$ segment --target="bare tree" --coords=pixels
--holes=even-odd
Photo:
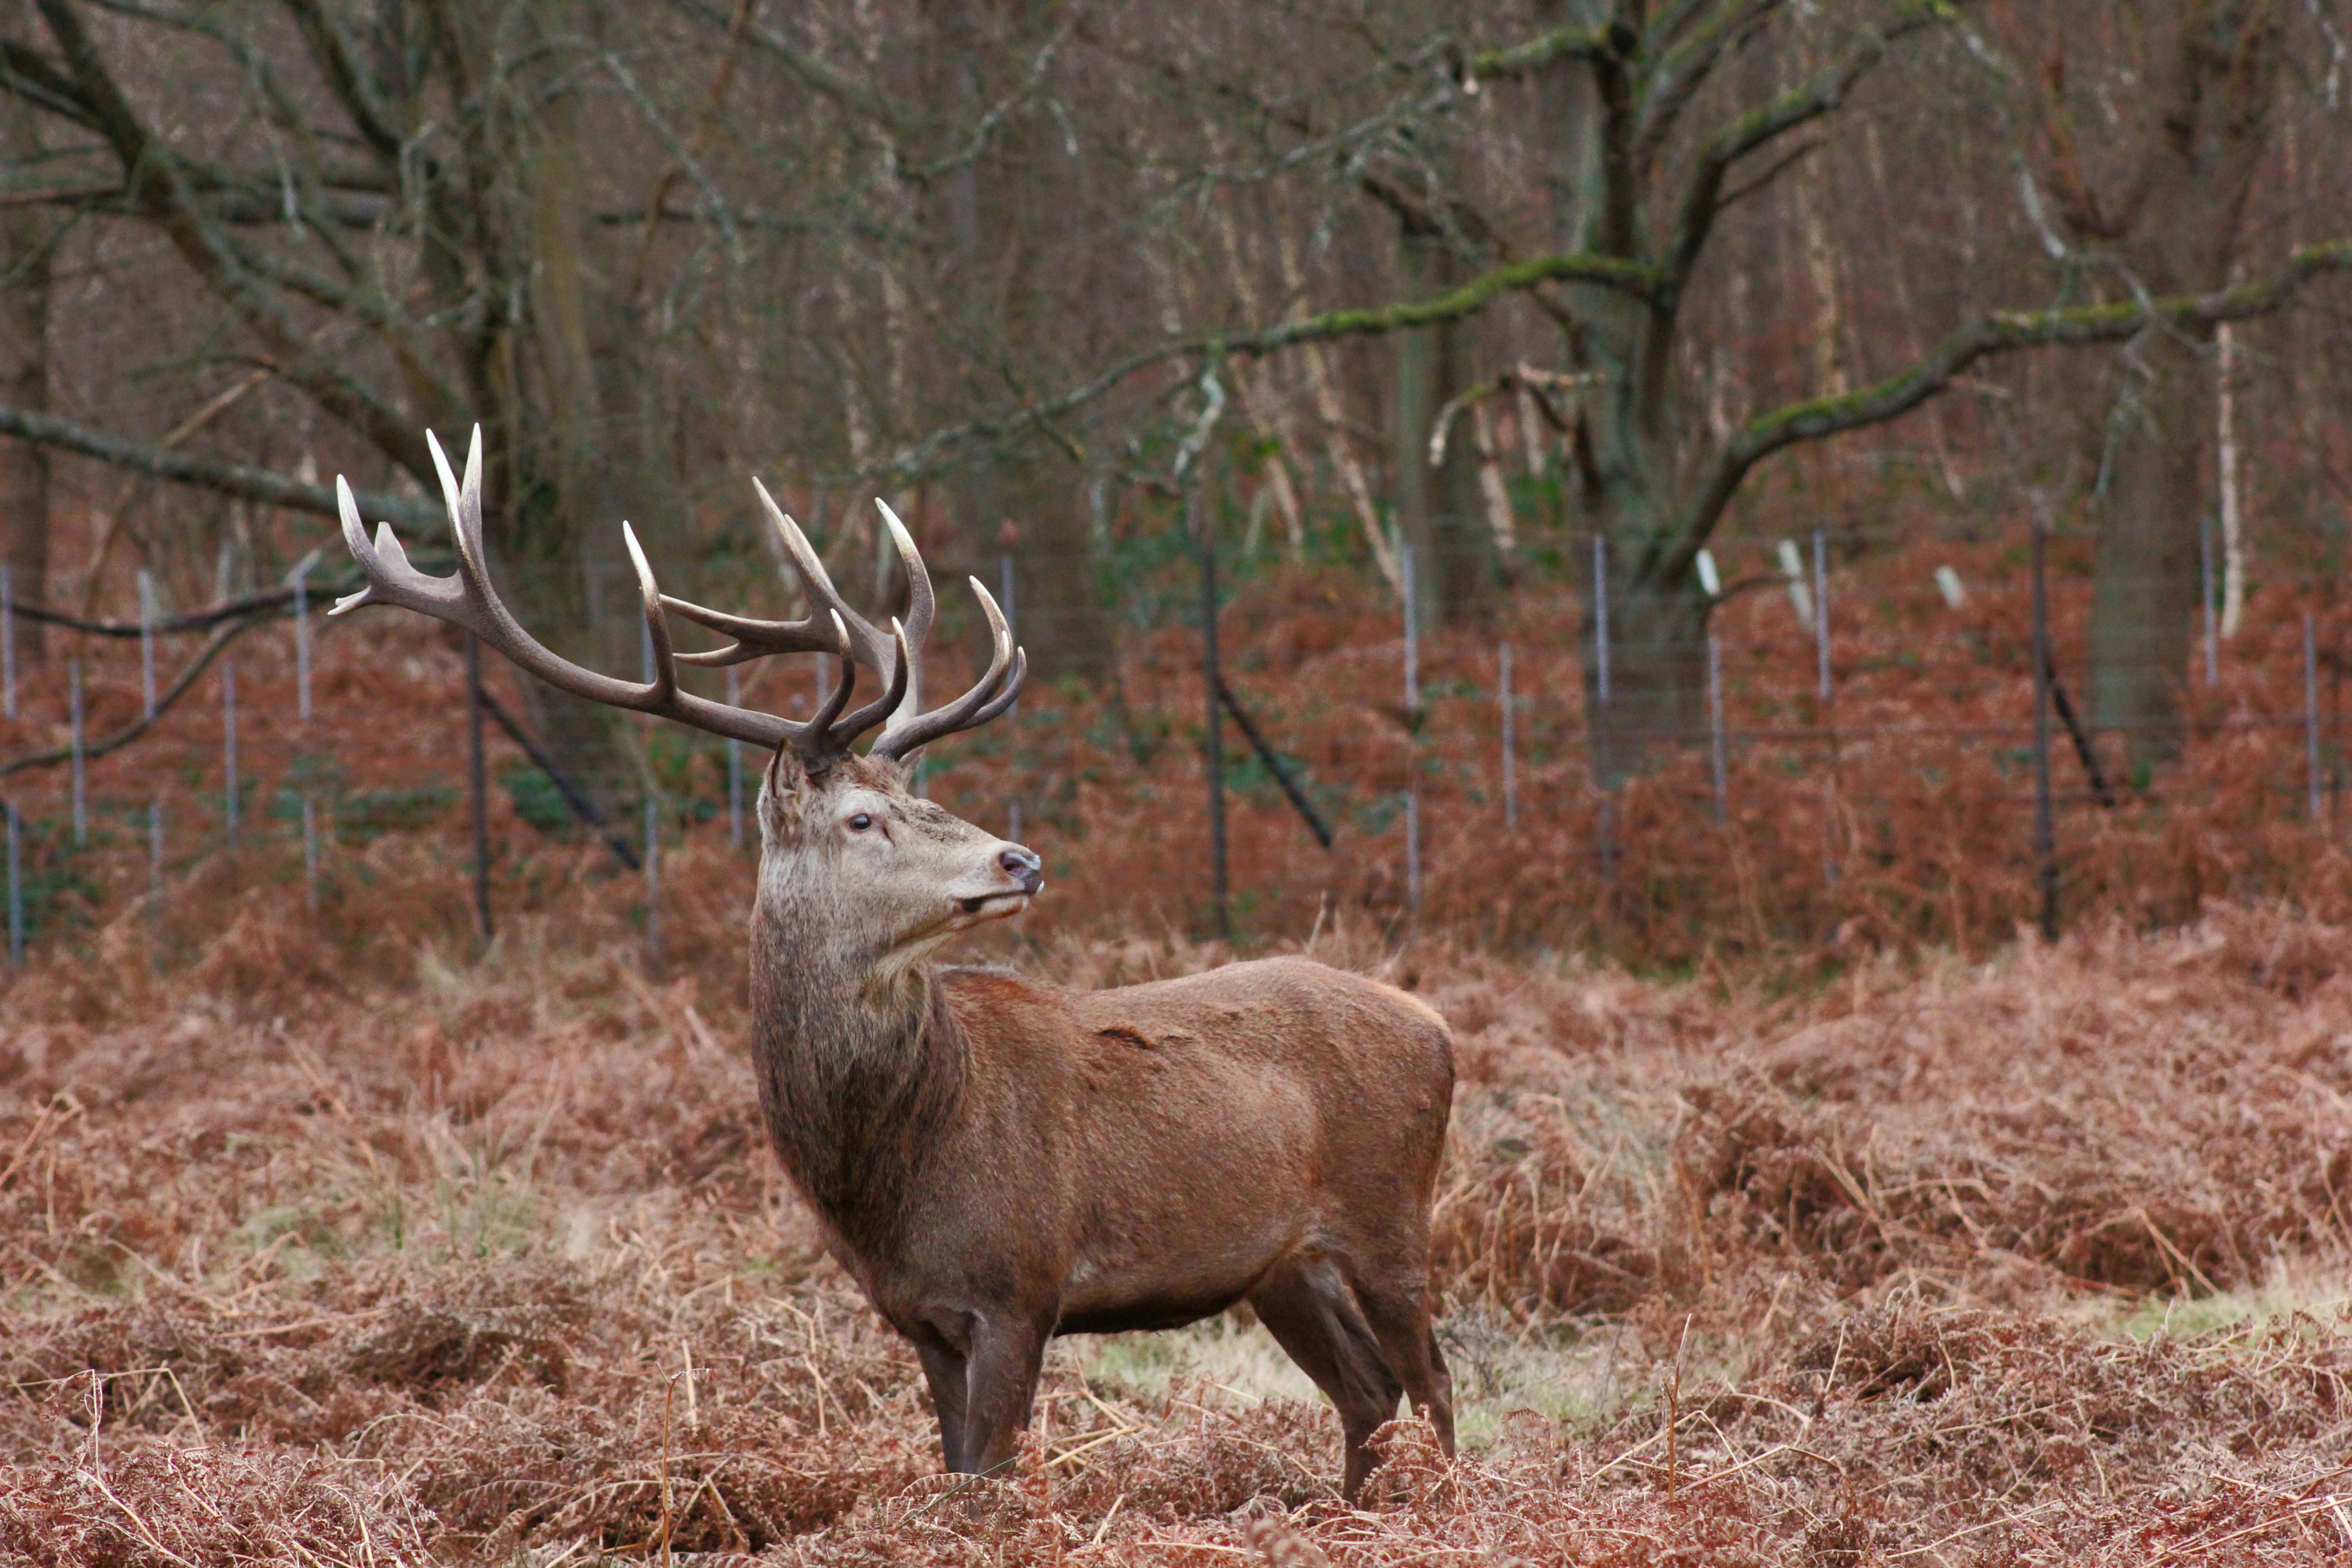
[[[625,514],[658,527],[678,506],[677,487],[641,407],[644,337],[626,266],[635,232],[599,222],[611,186],[657,136],[614,137],[608,110],[633,94],[602,7],[546,0],[478,7],[401,0],[365,8],[290,0],[273,7],[112,10],[76,0],[36,0],[47,39],[9,38],[0,84],[13,113],[49,128],[83,177],[22,195],[26,216],[60,210],[152,231],[217,310],[236,355],[309,400],[388,470],[429,482],[424,431],[484,422],[511,462],[493,485],[492,544],[561,643],[611,661],[633,658],[613,523]],[[17,417],[16,433],[259,500],[326,510],[324,490],[103,435]],[[555,753],[593,778],[610,775],[608,728],[592,707],[535,687],[532,706]],[[37,415],[20,395],[9,414]]]
[[[58,223],[37,205],[13,205],[0,209],[0,403],[37,413],[48,408],[48,330],[51,258]],[[46,600],[49,561],[49,464],[47,449],[30,441],[0,441],[0,558],[9,569],[12,593],[22,602],[40,604]],[[17,168],[37,169],[43,161],[39,117],[29,106],[13,100],[0,104],[0,156]],[[28,29],[22,0],[7,0],[0,8],[0,37],[21,40]],[[42,624],[27,621],[21,635],[26,653],[37,659],[44,649]]]
[[[1391,409],[1391,468],[1399,546],[1412,563],[1415,615],[1425,628],[1486,606],[1497,584],[1498,563],[1479,493],[1475,445],[1467,440],[1448,441],[1437,464],[1430,461],[1431,437],[1440,415],[1472,385],[1474,344],[1466,321],[1444,321],[1397,332],[1395,380]],[[1451,213],[1371,177],[1364,185],[1398,219],[1398,287],[1412,298],[1442,294],[1464,279],[1469,259],[1486,250],[1461,229],[1466,213]]]
[[[2263,0],[2151,0],[2042,7],[2020,23],[2012,51],[2035,66],[2029,98],[2032,174],[2050,196],[2047,242],[2079,291],[2121,301],[2224,288],[2241,255],[2250,195],[2270,146],[2284,43],[2281,7]],[[2180,699],[2200,593],[2200,526],[2214,509],[2215,330],[2212,324],[2149,322],[2116,359],[2098,489],[2101,521],[2091,637],[2093,722],[2123,732],[2135,760],[2162,762],[2179,752]]]
[[[1517,434],[1565,484],[1567,528],[1528,560],[1608,563],[1612,700],[1591,703],[1604,777],[1638,766],[1651,743],[1699,727],[1706,601],[1693,565],[1760,465],[1783,449],[1899,417],[1990,354],[2139,339],[2125,362],[2200,342],[2219,322],[2272,311],[2352,254],[2330,242],[2239,256],[2246,278],[2137,261],[2053,217],[2065,260],[2053,268],[2021,205],[2000,114],[2028,129],[2035,192],[2057,192],[2064,159],[1965,14],[1917,0],[1557,0],[1362,5],[1059,7],[612,0],[286,0],[240,6],[24,0],[26,26],[0,40],[0,94],[38,138],[9,153],[1,219],[70,225],[93,269],[139,268],[133,310],[157,342],[121,362],[83,347],[124,304],[51,301],[58,405],[0,393],[0,435],[276,508],[329,510],[324,489],[282,468],[303,455],[376,479],[370,511],[417,520],[425,430],[482,422],[501,466],[488,479],[488,543],[515,595],[576,661],[626,671],[640,658],[613,525],[625,515],[682,574],[765,563],[740,484],[748,468],[803,499],[830,561],[875,542],[860,491],[880,489],[967,570],[1015,555],[1022,636],[1048,674],[1099,677],[1114,651],[1103,539],[1169,520],[1118,494],[1167,495],[1170,449],[1212,384],[1231,390],[1276,460],[1302,544],[1322,514],[1397,583],[1391,531],[1404,538],[1431,617],[1475,611],[1496,584],[1509,504],[1483,395],[1518,399]],[[594,715],[541,691],[535,717],[561,747],[617,773],[612,734]],[[1839,132],[1866,117],[1869,187],[1895,193],[1895,220],[1841,196],[1862,164]],[[1893,231],[1916,216],[1947,232],[1896,256],[1892,308],[1873,296]],[[1904,164],[1929,149],[1965,177],[1948,201]],[[2085,185],[2106,214],[2108,166],[2084,154]]]
[[[950,1],[932,7],[938,101],[950,107],[949,126],[991,126],[987,149],[950,157],[951,166],[931,181],[924,209],[937,216],[944,244],[937,262],[949,285],[941,293],[961,351],[954,373],[934,388],[934,396],[963,408],[1026,395],[1043,371],[1060,362],[1077,322],[1066,291],[1085,276],[1082,152],[1066,117],[1059,121],[1039,103],[1064,29],[1053,13]],[[976,571],[1006,553],[1017,565],[1019,632],[1045,678],[1099,682],[1108,676],[1115,650],[1110,616],[1099,585],[1083,495],[1085,473],[1048,427],[970,450],[953,475],[955,507],[968,560]]]

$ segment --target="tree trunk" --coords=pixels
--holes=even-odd
[[[2225,0],[2194,6],[2179,0],[2158,12],[2142,37],[2140,55],[2109,75],[2131,82],[2141,111],[2129,123],[2141,140],[2131,174],[2120,192],[2093,190],[2077,148],[2077,123],[2062,97],[2047,104],[2050,175],[2062,214],[2077,235],[2112,248],[2137,288],[2153,296],[2225,287],[2252,180],[2267,148],[2280,50],[2278,9],[2259,0]],[[2146,332],[2117,363],[2118,400],[2108,452],[2090,638],[2094,726],[2124,732],[2127,757],[2137,765],[2158,765],[2179,755],[2181,697],[2201,591],[2199,526],[2213,502],[2205,455],[2214,428],[2210,333],[2176,330]]]
[[[1706,741],[1706,599],[1686,581],[1668,582],[1641,574],[1632,552],[1612,548],[1606,566],[1606,654],[1599,645],[1603,624],[1592,582],[1593,563],[1589,542],[1583,551],[1587,608],[1583,618],[1584,691],[1594,781],[1612,789],[1648,766],[1664,752]],[[1604,697],[1601,681],[1604,667],[1608,681]],[[1634,528],[1621,531],[1637,536],[1643,531]]]
[[[47,329],[49,312],[51,221],[37,205],[0,208],[0,405],[41,413],[49,406]],[[49,463],[46,447],[22,441],[0,441],[0,557],[9,569],[12,594],[20,603],[46,603],[49,558]],[[13,96],[0,102],[0,139],[9,161],[19,168],[38,166],[41,151],[33,109],[23,100]],[[19,618],[16,626],[18,651],[36,662],[45,657],[45,629],[41,623]],[[12,1],[0,5],[0,35],[16,38],[24,33],[21,6]]]
[[[2180,749],[2180,698],[2193,644],[2201,584],[2200,526],[2211,491],[2200,458],[2212,419],[2207,375],[2198,347],[2168,334],[2143,342],[2140,357],[2154,375],[2143,381],[2134,374],[2112,436],[2096,557],[2090,638],[2093,723],[2099,729],[2121,731],[2132,763],[2154,765],[2176,759]]]
[[[621,523],[631,520],[655,555],[676,512],[676,492],[661,442],[648,441],[640,403],[648,394],[637,321],[623,264],[631,232],[597,229],[591,222],[589,121],[577,84],[551,84],[518,131],[520,194],[529,241],[528,328],[518,342],[520,384],[502,388],[512,455],[504,500],[485,520],[492,552],[505,568],[503,588],[532,634],[566,658],[632,680],[643,679],[644,637],[636,582],[621,543]],[[522,682],[533,725],[557,763],[608,809],[635,792],[622,714],[532,680]],[[567,0],[541,0],[536,19],[545,37],[564,37],[578,20]]]
[[[1423,630],[1473,615],[1486,606],[1495,584],[1496,557],[1491,531],[1484,521],[1475,444],[1466,427],[1447,440],[1444,463],[1433,469],[1428,456],[1436,418],[1451,399],[1469,384],[1468,334],[1456,322],[1398,333],[1396,393],[1391,412],[1391,463],[1396,520],[1402,544],[1412,555],[1416,618]],[[1459,269],[1444,230],[1408,216],[1401,218],[1402,294],[1408,299],[1428,298],[1456,282]]]
[[[1569,520],[1588,587],[1582,622],[1584,686],[1594,780],[1611,789],[1648,765],[1660,750],[1705,737],[1705,602],[1687,571],[1667,574],[1659,548],[1675,526],[1680,405],[1674,377],[1674,306],[1588,285],[1561,289],[1579,323],[1567,342],[1569,368],[1588,379],[1577,388],[1565,457]],[[1538,84],[1553,245],[1564,251],[1584,250],[1631,258],[1643,256],[1642,183],[1649,174],[1629,153],[1636,136],[1635,89],[1616,65],[1561,59],[1548,67]],[[1538,12],[1545,26],[1591,25],[1589,6],[1549,0]],[[1591,579],[1595,537],[1607,547],[1605,617]],[[1602,698],[1601,630],[1607,628],[1607,697]]]
[[[1058,259],[1055,243],[1068,234],[1081,193],[1052,123],[1028,112],[1006,119],[987,153],[962,163],[941,181],[956,311],[968,342],[1034,380],[1058,358],[1067,318],[1048,266]],[[1116,650],[1115,621],[1098,580],[1099,563],[1076,469],[1043,437],[1031,437],[975,453],[962,466],[953,502],[969,568],[995,591],[999,555],[1009,552],[1015,563],[1016,632],[1038,684],[1071,679],[1093,686],[1110,679]],[[937,130],[960,136],[986,112],[996,87],[983,80],[983,65],[1030,47],[999,33],[1011,18],[951,1],[936,5],[931,27],[933,100],[944,107]],[[993,369],[955,379],[970,389],[968,404],[939,409],[947,421],[969,418],[980,402],[1001,395]],[[974,617],[974,657],[985,658],[985,629]]]

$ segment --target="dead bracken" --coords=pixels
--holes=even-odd
[[[2352,1336],[2340,1286],[2352,1130],[2352,978],[2334,971],[2344,932],[2273,909],[2218,907],[2188,929],[2152,937],[2107,927],[1979,963],[1932,956],[1864,962],[1840,984],[1785,996],[1418,946],[1411,979],[1461,1034],[1465,1078],[1434,1223],[1445,1335],[1470,1438],[1452,1463],[1417,1423],[1392,1425],[1359,1510],[1337,1500],[1337,1432],[1322,1406],[1226,1368],[1260,1331],[1227,1324],[1159,1367],[1075,1341],[1050,1360],[1036,1424],[1010,1479],[943,1478],[917,1364],[830,1265],[755,1133],[740,1000],[702,979],[643,980],[625,944],[564,949],[543,922],[509,932],[505,960],[331,996],[288,979],[238,996],[217,980],[320,940],[260,914],[228,924],[193,964],[159,980],[99,954],[38,967],[17,984],[0,1121],[0,1244],[7,1259],[0,1559],[133,1564],[261,1560],[498,1563],[694,1552],[814,1563],[2090,1563],[2336,1562],[2352,1544]],[[1219,956],[1184,943],[1068,940],[1031,961],[1074,984],[1188,971]],[[1375,971],[1391,955],[1346,921],[1318,935],[1321,957]]]

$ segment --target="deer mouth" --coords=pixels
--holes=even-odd
[[[985,920],[1006,917],[1019,912],[1027,906],[1034,895],[1029,889],[1015,888],[987,894],[969,896],[955,900],[963,916]]]

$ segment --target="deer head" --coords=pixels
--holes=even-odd
[[[760,816],[764,849],[759,902],[762,917],[822,946],[839,965],[853,972],[877,972],[885,983],[919,963],[961,930],[1019,913],[1043,887],[1042,864],[1034,852],[989,834],[908,791],[899,765],[866,757],[847,757],[821,775],[812,775],[789,750],[782,750],[770,766],[761,793]]]
[[[387,523],[371,543],[347,482],[336,479],[342,532],[368,585],[334,605],[334,615],[373,604],[394,604],[464,627],[548,685],[602,704],[669,718],[773,752],[759,802],[763,847],[760,904],[764,915],[805,914],[840,958],[890,969],[913,964],[961,929],[1019,912],[1042,887],[1039,858],[1024,847],[996,839],[907,789],[908,761],[928,742],[993,720],[1015,700],[1027,668],[999,607],[977,578],[969,580],[992,635],[991,661],[976,684],[954,700],[929,713],[919,710],[919,658],[934,614],[929,579],[911,536],[891,509],[877,500],[910,582],[908,615],[883,633],[843,600],[802,531],[755,479],[759,499],[810,595],[811,614],[802,621],[763,621],[730,616],[663,595],[632,530],[623,523],[624,540],[640,584],[654,666],[649,682],[625,682],[558,657],[520,627],[491,586],[483,543],[480,427],[475,427],[461,483],[432,435],[427,439],[444,491],[458,560],[454,577],[431,577],[413,568]],[[840,673],[814,716],[800,721],[702,698],[678,686],[677,667],[717,668],[792,652],[835,658]],[[731,640],[707,653],[677,653],[667,617],[672,613]],[[881,695],[850,710],[859,664],[881,678]],[[880,733],[863,755],[854,744],[878,726]]]

